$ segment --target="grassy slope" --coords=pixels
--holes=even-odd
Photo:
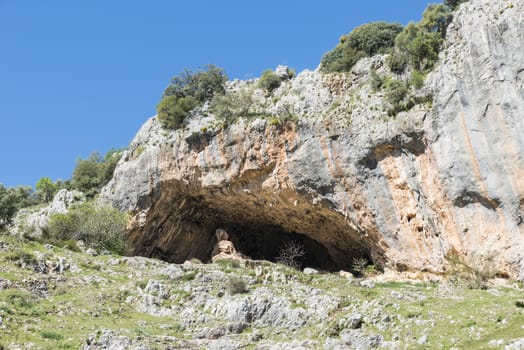
[[[0,349],[32,343],[36,349],[78,349],[90,335],[102,329],[112,329],[125,336],[149,338],[164,336],[192,339],[191,331],[180,327],[181,320],[174,316],[156,317],[138,312],[133,304],[125,301],[130,296],[137,296],[150,278],[165,282],[171,289],[171,297],[163,303],[182,303],[191,293],[186,287],[196,274],[190,272],[181,278],[173,279],[150,267],[168,265],[154,260],[146,261],[143,273],[136,275],[136,268],[120,262],[113,256],[94,257],[55,247],[50,250],[36,242],[21,242],[6,236],[0,236],[0,242],[4,242],[4,249],[0,243]],[[338,318],[346,317],[356,309],[363,310],[369,304],[369,315],[376,306],[392,317],[389,329],[380,329],[380,323],[367,322],[363,328],[370,334],[382,334],[386,341],[396,337],[409,348],[417,348],[417,341],[423,333],[428,335],[428,343],[420,348],[443,348],[478,349],[487,348],[490,340],[502,339],[507,342],[524,334],[524,308],[515,306],[516,300],[524,301],[523,292],[513,288],[498,288],[494,291],[454,288],[451,293],[445,293],[437,285],[396,283],[380,284],[370,289],[354,285],[334,274],[306,276],[299,272],[275,265],[273,269],[279,269],[296,280],[296,284],[306,284],[340,299],[339,306],[322,325],[310,325],[293,334],[295,338],[320,340],[321,345],[326,335],[325,328],[336,338]],[[60,255],[82,271],[43,274],[34,272],[33,267],[22,267],[21,260],[39,256],[44,253],[50,262]],[[254,275],[253,270],[245,270],[224,263],[213,267],[202,265],[197,269],[215,268],[229,275]],[[275,293],[287,296],[294,307],[307,307],[303,300],[297,299],[285,284],[274,283]],[[274,335],[274,330],[261,328],[256,331],[264,333],[265,339],[286,340],[286,335]],[[212,286],[212,293],[218,292],[220,286]],[[263,284],[254,284],[249,290],[259,288]],[[243,334],[254,331],[250,326]],[[399,298],[397,292],[404,297]]]

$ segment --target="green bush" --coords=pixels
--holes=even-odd
[[[94,152],[86,159],[79,159],[74,170],[70,185],[72,189],[75,189],[83,192],[87,198],[92,198],[97,195],[103,186],[107,184],[112,177],[115,168],[121,156],[121,151],[113,149],[109,151],[102,158],[98,152]]]
[[[54,195],[55,195],[58,190],[58,185],[52,181],[49,177],[41,177],[37,182],[35,186],[36,187],[37,195],[40,198],[41,202],[46,203],[52,200]]]
[[[335,49],[325,54],[321,62],[321,70],[325,72],[338,72],[349,71],[362,57],[369,57],[381,53],[385,53],[394,46],[395,37],[402,31],[402,25],[396,23],[378,22],[371,23],[362,25],[356,28],[349,34],[341,37],[340,42]]]
[[[211,102],[211,112],[219,119],[223,121],[227,125],[231,124],[239,118],[253,117],[257,114],[252,111],[253,104],[252,91],[246,89],[236,91],[229,91],[222,95],[215,95]]]
[[[445,37],[447,28],[452,19],[452,14],[450,8],[442,4],[436,5],[429,5],[426,9],[420,22],[416,23],[410,22],[404,29],[395,39],[395,48],[388,61],[391,70],[397,73],[403,72],[408,64],[418,71],[427,71],[431,70],[436,62]]]
[[[413,70],[411,73],[410,84],[411,85],[417,89],[421,89],[423,87],[424,83],[425,75],[417,70]]]
[[[258,87],[265,90],[267,93],[271,93],[281,85],[281,80],[276,74],[273,70],[269,69],[264,71],[258,83]]]
[[[457,9],[459,5],[468,1],[469,0],[445,0],[443,4],[452,10],[453,10]]]
[[[360,59],[366,57],[365,53],[352,48],[345,45],[339,45],[333,50],[325,54],[321,62],[321,71],[328,73],[349,71]]]
[[[9,188],[7,188],[0,184],[0,228],[1,228],[11,223],[12,219],[16,213],[18,209],[18,205],[17,198],[16,194]]]
[[[60,340],[64,338],[65,337],[60,334],[52,331],[41,331],[40,333],[41,337],[45,339],[56,340]]]
[[[98,250],[105,249],[115,253],[121,254],[125,252],[125,242],[124,237],[127,220],[127,215],[111,207],[103,206],[98,207],[93,202],[87,202],[71,208],[66,214],[55,214],[50,217],[47,232],[48,238],[63,241],[74,240],[76,241],[81,240],[88,246]]]
[[[198,101],[194,98],[190,96],[184,97],[176,98],[176,96],[167,96],[161,100],[157,107],[158,119],[161,124],[165,127],[169,129],[178,129],[182,127],[184,123],[185,119],[191,110],[198,106]]]
[[[245,281],[241,278],[237,276],[230,276],[227,281],[227,291],[232,295],[246,293],[248,292],[248,287]]]
[[[373,91],[379,91],[383,86],[384,82],[384,78],[378,74],[375,70],[371,70],[370,74],[371,76],[371,82],[370,84]]]
[[[217,94],[223,94],[225,91],[224,85],[227,80],[225,72],[220,68],[213,65],[208,65],[194,73],[186,69],[179,75],[172,78],[170,85],[165,89],[162,99],[157,106],[158,121],[165,127],[169,129],[177,129],[183,126],[185,119],[190,111],[207,101]]]
[[[387,78],[384,83],[385,96],[388,102],[393,106],[397,105],[404,100],[405,97],[407,96],[408,90],[407,84],[397,79]]]

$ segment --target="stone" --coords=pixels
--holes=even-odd
[[[518,338],[520,339],[516,339],[509,342],[508,343],[504,348],[506,350],[520,350],[524,349],[524,338]]]
[[[417,340],[417,344],[422,345],[427,344],[428,340],[428,336],[426,335],[424,335]]]
[[[360,286],[368,288],[374,288],[375,286],[375,282],[373,280],[369,279],[365,279],[359,282]]]
[[[307,267],[305,268],[304,268],[303,272],[306,276],[307,275],[319,274],[319,271],[315,269]]]
[[[350,272],[342,270],[340,270],[339,273],[340,276],[347,279],[349,281],[347,282],[352,282],[354,278],[353,274]]]
[[[285,80],[286,80],[290,78],[289,74],[289,70],[288,66],[280,65],[276,67],[275,73],[280,79]]]

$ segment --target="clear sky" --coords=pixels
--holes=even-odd
[[[104,153],[112,147],[126,147],[145,120],[155,114],[155,107],[170,78],[186,68],[195,69],[209,63],[223,67],[231,79],[258,77],[263,70],[285,64],[298,69],[316,69],[324,52],[336,46],[339,37],[358,25],[372,21],[383,20],[406,24],[411,20],[418,21],[428,2],[424,0],[374,0],[360,1],[338,0],[266,0],[262,1],[228,0],[0,0],[0,183],[9,186],[21,184],[34,185],[40,177],[69,179],[78,157],[85,158],[94,150]]]

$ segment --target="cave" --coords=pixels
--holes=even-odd
[[[288,244],[298,244],[305,253],[298,262],[301,267],[310,267],[325,271],[352,270],[353,258],[364,258],[381,268],[381,253],[376,243],[365,234],[357,231],[350,226],[343,215],[333,210],[328,203],[315,203],[294,192],[287,192],[247,191],[240,185],[195,191],[176,184],[157,192],[156,197],[151,203],[145,224],[131,230],[128,235],[131,254],[157,258],[174,263],[182,263],[193,258],[206,262],[210,261],[213,248],[217,242],[215,235],[216,228],[226,230],[237,251],[255,260],[277,261],[282,249]]]

